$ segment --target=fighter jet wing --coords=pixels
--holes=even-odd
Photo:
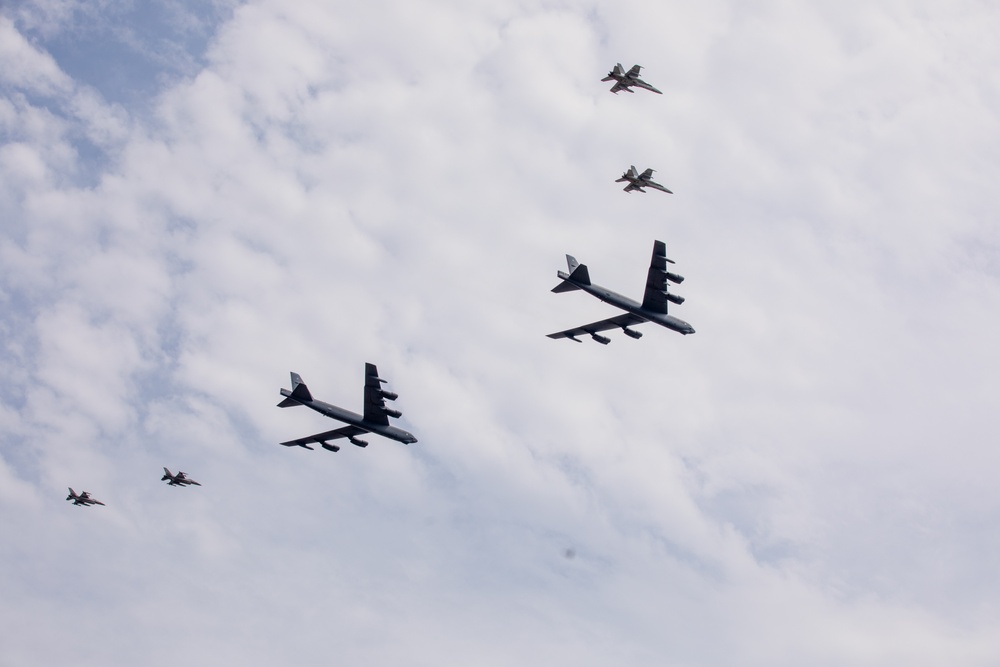
[[[673,261],[666,257],[664,242],[655,241],[646,283],[642,307],[654,312],[666,314],[668,310],[668,284],[666,264]],[[674,276],[682,280],[679,276]]]
[[[629,313],[625,313],[618,316],[555,333],[548,334],[548,337],[553,339],[566,338],[577,340],[576,336],[591,335],[603,331],[622,328],[642,323],[647,321],[640,316]]]
[[[624,90],[627,92],[632,92],[629,87],[621,82],[616,82],[614,86],[610,90],[610,92],[615,93],[620,92],[618,91]]]
[[[650,180],[654,172],[653,168],[647,168],[641,175],[637,176],[644,180]]]
[[[376,365],[366,362],[364,397],[364,419],[370,422],[383,425],[389,424],[384,397],[380,384],[386,381],[379,378]]]
[[[627,72],[628,76],[633,78],[638,77],[642,67],[636,64]]]
[[[364,429],[353,425],[350,425],[340,428],[316,434],[295,440],[279,443],[285,446],[304,446],[313,443],[322,443],[331,440],[343,438],[347,438],[369,432]]]

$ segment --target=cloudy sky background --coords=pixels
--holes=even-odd
[[[0,546],[0,664],[210,664],[499,665],[995,665],[1000,663],[1000,454],[996,445],[1000,388],[1000,235],[995,224],[1000,176],[1000,13],[984,2],[632,2],[236,2],[15,0],[0,7]],[[686,337],[646,324],[640,342],[613,333],[609,346],[548,340],[544,334],[614,314],[585,294],[550,294],[568,252],[589,265],[594,281],[638,298],[654,239],[662,239],[687,281],[677,291],[689,300],[672,311],[698,329]],[[318,398],[360,411],[364,361],[377,363],[419,443],[408,447],[372,436],[368,449],[288,450],[275,443],[334,427],[314,412],[274,408],[295,369]],[[637,64],[664,94],[611,95],[600,79],[614,63]],[[612,180],[633,163],[677,193],[624,194]],[[158,481],[161,466],[185,470],[204,486],[177,490]],[[67,486],[90,491],[108,506],[79,509],[64,501]]]

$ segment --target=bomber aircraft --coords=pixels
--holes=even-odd
[[[617,63],[607,76],[601,80],[605,82],[614,80],[616,82],[610,90],[610,92],[617,94],[620,90],[624,90],[633,94],[632,86],[637,86],[658,94],[662,94],[662,92],[639,78],[639,73],[642,68],[638,65],[634,65],[628,72],[625,72],[621,64]]]
[[[668,281],[679,284],[684,280],[683,276],[666,271],[666,263],[675,263],[666,257],[665,244],[657,240],[654,244],[643,300],[641,304],[606,288],[591,283],[587,266],[579,263],[574,257],[566,255],[569,273],[558,271],[557,276],[563,281],[551,291],[557,293],[578,290],[582,290],[626,312],[622,315],[547,335],[552,339],[567,338],[582,343],[576,336],[588,334],[597,342],[607,346],[609,339],[598,332],[620,328],[628,337],[639,339],[643,334],[628,327],[650,321],[685,335],[695,332],[694,328],[686,322],[667,313],[667,301],[677,304],[683,303],[683,297],[668,292]]]
[[[368,443],[355,437],[364,433],[374,433],[406,444],[418,442],[416,438],[409,432],[389,424],[388,417],[397,418],[401,416],[401,412],[386,407],[385,399],[394,400],[398,397],[395,393],[380,388],[386,380],[379,378],[376,366],[370,363],[365,363],[364,414],[360,415],[342,408],[314,399],[299,374],[291,372],[292,390],[280,389],[281,395],[287,397],[277,405],[281,408],[304,405],[330,418],[347,423],[347,426],[298,439],[279,443],[286,446],[298,446],[312,450],[309,443],[319,443],[323,448],[334,452],[339,451],[340,447],[327,441],[346,437],[353,444],[359,447],[366,447]]]
[[[652,181],[653,169],[648,168],[640,174],[633,164],[623,175],[614,182],[625,182],[629,183],[624,187],[624,192],[638,191],[645,194],[644,187],[651,187],[670,194],[674,193],[659,183]]]
[[[186,473],[179,471],[175,476],[164,466],[164,474],[160,481],[168,481],[168,485],[175,486],[197,485],[201,487],[201,484],[194,480],[186,476]]]
[[[75,506],[104,505],[104,503],[95,499],[90,496],[89,492],[85,491],[81,492],[79,495],[69,486],[69,494],[66,499],[67,501],[72,500]]]

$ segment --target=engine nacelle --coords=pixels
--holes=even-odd
[[[384,390],[380,390],[379,392],[381,396],[385,399],[390,400],[396,400],[399,395],[393,392]]]
[[[623,326],[623,333],[627,336],[634,339],[638,339],[642,337],[643,333],[628,328]]]
[[[336,452],[340,450],[340,446],[332,444],[326,442],[322,442],[321,445],[323,448],[333,452]]]
[[[353,444],[359,447],[363,448],[368,446],[368,442],[358,439],[352,436],[349,436],[349,441]]]
[[[600,335],[596,333],[592,333],[591,336],[595,341],[603,345],[606,345],[610,343],[610,338],[605,337]]]
[[[664,272],[666,279],[676,284],[679,284],[683,282],[685,278],[680,275],[666,271]]]
[[[670,293],[665,294],[665,298],[669,301],[678,305],[683,304],[686,298]]]
[[[384,411],[386,415],[393,418],[397,418],[401,417],[402,413],[400,411],[386,408]]]

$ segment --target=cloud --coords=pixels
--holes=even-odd
[[[13,630],[0,662],[167,662],[162,636],[204,662],[386,663],[727,664],[922,664],[995,662],[992,567],[998,496],[991,479],[997,288],[992,227],[996,99],[987,82],[995,17],[967,2],[951,10],[883,2],[853,11],[772,3],[650,7],[632,3],[354,5],[256,2],[190,19],[217,23],[203,53],[184,45],[185,74],[165,63],[155,96],[139,104],[128,93],[151,84],[134,71],[118,89],[53,55],[71,33],[4,14],[0,112],[2,363],[0,477],[4,532],[19,537],[0,548],[0,622]],[[616,336],[608,347],[549,340],[543,334],[610,314],[586,295],[549,293],[566,252],[588,264],[594,281],[637,298],[653,239],[663,239],[685,280],[679,314],[699,331],[685,338],[646,324],[641,342]],[[289,369],[301,373],[316,397],[359,410],[364,361],[377,362],[418,442],[410,447],[372,437],[370,448],[307,452],[275,443],[330,428],[330,421],[308,411],[275,409]],[[609,95],[600,77],[616,61],[638,62],[664,95]],[[650,168],[676,193],[623,194],[612,180],[631,163]],[[205,486],[175,490],[157,481],[163,465],[188,472]],[[68,484],[108,502],[104,508],[71,508],[61,499]]]

